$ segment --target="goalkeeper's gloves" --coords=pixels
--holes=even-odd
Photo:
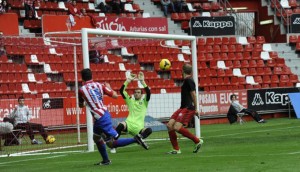
[[[135,79],[136,78],[136,74],[131,73],[126,80],[128,83],[129,83]]]
[[[138,80],[141,82],[144,82],[144,76],[143,72],[139,72],[138,76]]]

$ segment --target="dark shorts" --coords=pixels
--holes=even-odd
[[[177,122],[179,122],[183,124],[185,126],[187,126],[190,121],[195,114],[195,110],[190,110],[186,108],[181,108],[183,109],[177,109],[179,110],[175,111],[171,117],[171,119],[173,119]]]

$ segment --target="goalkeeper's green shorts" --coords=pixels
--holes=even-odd
[[[141,127],[133,123],[129,122],[126,121],[127,127],[127,132],[133,136],[138,135],[136,134],[140,134],[138,133],[144,128],[142,127]]]

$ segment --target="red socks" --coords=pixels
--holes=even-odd
[[[198,138],[192,134],[189,130],[183,127],[181,127],[178,132],[183,135],[183,136],[188,138],[192,140],[192,142],[193,140],[195,144],[199,143],[200,139],[199,141],[199,138]]]
[[[173,149],[178,150],[179,150],[179,148],[177,140],[177,136],[175,130],[170,131],[168,132],[171,144],[172,144],[173,148]]]

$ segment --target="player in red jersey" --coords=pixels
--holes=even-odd
[[[172,151],[168,152],[168,154],[180,154],[181,152],[178,144],[176,132],[177,132],[188,138],[194,142],[195,143],[195,147],[193,152],[196,153],[198,152],[203,142],[203,140],[198,138],[194,135],[187,129],[184,127],[188,125],[188,124],[194,115],[195,115],[199,116],[199,112],[197,111],[196,90],[195,83],[192,77],[192,66],[189,64],[184,64],[182,68],[183,77],[184,79],[183,84],[181,87],[181,105],[179,109],[175,112],[172,114],[171,118],[167,124],[168,132],[171,143],[173,147]]]

